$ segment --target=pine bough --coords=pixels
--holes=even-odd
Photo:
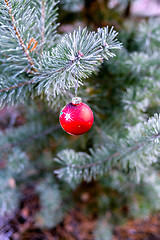
[[[56,33],[57,25],[57,7],[58,1],[32,1],[0,0],[1,9],[0,10],[0,35],[2,36],[0,40],[0,70],[4,73],[0,75],[0,102],[1,106],[8,104],[14,104],[27,101],[28,97],[32,97],[38,95],[45,94],[46,98],[50,100],[50,95],[55,96],[75,86],[76,79],[79,78],[79,84],[82,84],[82,80],[86,78],[95,71],[97,71],[103,60],[115,56],[111,49],[120,49],[122,46],[116,38],[117,33],[112,27],[110,31],[108,27],[104,28],[99,28],[97,32],[90,32],[85,28],[76,30],[72,33],[66,34],[61,37]]]
[[[118,170],[118,171],[130,176],[131,179],[135,178],[137,182],[139,182],[152,165],[154,163],[158,160],[159,147],[160,141],[160,115],[156,114],[152,117],[146,122],[142,124],[137,124],[136,126],[128,128],[128,136],[125,137],[125,139],[121,139],[115,144],[116,140],[110,141],[105,145],[98,148],[94,150],[90,150],[90,154],[82,152],[76,152],[73,150],[68,150],[66,149],[59,153],[55,159],[59,163],[66,167],[64,167],[57,170],[55,172],[59,177],[64,179],[70,182],[75,181],[81,181],[83,178],[85,181],[89,181],[105,174],[108,174],[114,170]]]

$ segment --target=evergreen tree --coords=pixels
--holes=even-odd
[[[68,207],[66,203],[70,194],[83,180],[88,182],[94,179],[105,189],[116,191],[126,201],[131,202],[129,214],[135,216],[147,213],[151,210],[160,208],[159,195],[160,180],[159,175],[159,152],[160,126],[159,103],[160,99],[159,88],[159,48],[160,44],[159,33],[160,20],[156,18],[140,22],[138,26],[127,29],[123,26],[123,30],[119,27],[120,35],[117,41],[117,33],[113,27],[104,27],[94,30],[80,27],[71,33],[61,34],[57,32],[59,24],[57,23],[58,13],[58,4],[67,11],[72,6],[72,11],[78,11],[82,8],[77,1],[72,5],[72,1],[64,1],[60,3],[55,0],[34,0],[0,0],[0,106],[18,105],[25,117],[24,125],[10,128],[0,132],[0,161],[4,164],[0,171],[0,210],[1,214],[9,213],[16,209],[21,195],[21,190],[25,184],[34,185],[41,202],[41,211],[34,217],[37,223],[49,228],[54,226],[63,219],[63,215]],[[77,137],[70,136],[60,129],[58,118],[61,108],[71,100],[78,88],[78,96],[91,107],[94,113],[95,122],[90,131],[84,135]],[[110,231],[103,227],[100,219],[98,230],[94,232],[97,239],[107,231],[110,237]],[[108,196],[104,201],[105,209],[109,208]],[[141,200],[133,201],[137,196],[141,196]],[[100,199],[102,205],[104,199]]]

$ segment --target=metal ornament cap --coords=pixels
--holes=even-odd
[[[75,105],[80,104],[82,101],[83,100],[79,97],[76,97],[72,98],[72,104]]]

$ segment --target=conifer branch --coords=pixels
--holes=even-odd
[[[68,62],[64,68],[59,69],[56,71],[49,73],[44,73],[44,77],[47,78],[50,74],[54,74],[59,73],[66,71],[66,70],[74,65],[76,61],[80,59],[81,58],[80,54],[83,54],[79,52],[75,57],[75,59]],[[27,85],[37,82],[38,78],[36,78],[38,77],[34,78],[29,81],[28,81],[21,83],[17,84],[17,85],[2,89],[0,89],[0,92],[8,92],[8,91],[16,89],[24,86]],[[38,73],[37,72],[36,76],[40,76],[42,74]]]
[[[98,165],[102,165],[104,163],[113,159],[121,156],[121,153],[119,152],[117,152],[112,155],[108,157],[104,160],[101,161],[101,160],[91,163],[88,163],[80,166],[72,164],[68,164],[65,166],[80,170],[84,169],[88,169],[94,167]],[[58,158],[60,161],[63,160],[58,157]]]
[[[55,0],[49,1],[51,0],[35,0],[33,4],[35,7],[39,23],[38,29],[37,30],[39,33],[40,34],[39,39],[38,38],[40,44],[39,45],[40,55],[45,49],[45,51],[49,51],[54,47],[57,36],[57,28],[59,24],[56,23],[58,13],[57,15],[57,11],[58,9],[57,5],[59,1]]]
[[[32,125],[33,130],[32,134],[27,135],[23,138],[23,142],[22,139],[18,139],[16,142],[14,138],[13,141],[14,142],[7,142],[6,144],[0,145],[1,155],[3,151],[5,152],[12,149],[12,148],[16,148],[15,147],[23,145],[27,143],[31,143],[30,142],[46,136],[46,135],[50,134],[60,128],[59,124],[54,126],[50,127],[44,130],[42,128],[41,130],[38,134],[37,132],[37,126],[35,130]],[[21,131],[22,132],[26,130],[25,128],[30,126],[23,126],[21,127],[19,128],[21,129],[17,129],[17,134],[19,131],[21,136],[22,135]],[[14,129],[13,128],[13,132],[16,132],[16,129]],[[4,134],[4,138],[8,136]],[[12,131],[10,132],[7,133],[10,134],[12,133]],[[40,127],[40,126],[38,127],[39,129]],[[35,132],[37,133],[34,133]]]
[[[32,6],[32,3],[20,2],[19,7],[25,7],[24,25],[21,29],[15,21],[12,9],[9,4],[9,0],[4,0],[5,8],[4,14],[8,19],[7,23],[2,16],[2,24],[0,29],[3,35],[7,35],[7,42],[6,37],[2,37],[0,40],[3,44],[6,40],[5,48],[1,50],[2,55],[2,68],[8,73],[9,71],[9,76],[2,76],[1,80],[0,99],[1,106],[10,103],[24,102],[28,96],[31,96],[31,92],[34,87],[34,95],[41,95],[43,92],[49,100],[51,95],[55,97],[61,92],[75,86],[77,77],[79,80],[78,85],[82,84],[82,80],[88,77],[92,73],[97,71],[98,67],[102,64],[103,58],[107,59],[116,55],[109,50],[115,48],[120,49],[121,45],[116,38],[117,34],[112,28],[110,32],[108,28],[98,29],[98,33],[94,32],[88,32],[86,28],[82,29],[80,28],[72,33],[64,35],[57,44],[56,47],[52,45],[52,50],[51,50],[52,34],[56,39],[56,27],[59,25],[55,23],[57,16],[57,10],[56,6],[58,1],[41,0],[40,2],[36,0]],[[28,79],[24,79],[23,72],[32,73],[33,77],[32,80],[28,74]],[[34,57],[36,53],[32,50],[39,52],[39,58],[30,58],[29,51],[30,46],[31,55]],[[16,17],[21,18],[21,12],[17,12],[15,8]],[[21,46],[17,47],[17,37]],[[15,75],[12,76],[11,68],[13,68]],[[14,36],[10,44],[10,35]],[[5,52],[8,52],[7,57],[3,57]],[[25,42],[22,40],[21,35],[24,35]],[[32,67],[28,71],[28,63]],[[38,33],[35,37],[35,27]],[[24,53],[26,58],[20,56]],[[49,48],[50,51],[42,51]],[[10,19],[12,19],[12,25],[10,23]],[[24,45],[28,43],[28,48]],[[36,20],[38,20],[38,24],[36,24]],[[19,82],[17,77],[17,76],[19,76]],[[23,88],[23,95],[21,93]],[[13,24],[14,32],[12,28]]]
[[[42,23],[41,36],[41,41],[42,47],[41,51],[43,51],[44,38],[45,24],[45,0],[42,0],[42,4],[41,2],[42,6],[42,14],[41,19]]]
[[[42,219],[42,223],[43,227],[51,228],[61,221],[63,216],[64,210],[64,203],[63,203],[61,198],[60,191],[58,188],[58,187],[53,178],[53,176],[48,174],[48,175],[44,180],[40,182],[36,188],[36,192],[37,191],[39,195],[42,208],[41,209],[38,213],[37,216],[38,216]],[[45,195],[44,193],[45,191]]]
[[[28,50],[27,50],[23,41],[20,35],[19,31],[16,26],[14,15],[12,13],[12,6],[11,8],[10,4],[8,0],[5,0],[5,2],[8,8],[9,14],[11,18],[11,23],[12,21],[13,28],[17,37],[22,48],[25,55],[28,59],[28,61],[34,71],[37,72],[37,70],[34,65],[33,61],[29,55]]]
[[[17,85],[2,89],[0,89],[0,92],[8,92],[8,91],[16,89],[22,87],[26,85],[28,85],[34,82],[34,79],[30,79],[32,80],[22,83],[18,84]]]
[[[81,152],[77,153],[72,150],[64,150],[60,152],[55,160],[61,164],[64,164],[64,168],[59,169],[54,172],[61,178],[65,178],[67,181],[71,181],[76,178],[81,180],[82,179],[89,181],[97,176],[103,175],[112,169],[118,169],[119,171],[123,171],[127,174],[131,172],[136,172],[138,179],[153,163],[157,161],[157,154],[159,150],[160,134],[160,115],[156,114],[152,118],[142,124],[137,124],[136,126],[129,129],[129,133],[127,137],[117,143],[117,146],[114,146],[114,143],[110,144],[110,143],[95,150],[90,150],[91,155]],[[115,150],[118,149],[118,151]]]
[[[40,81],[40,80],[42,77],[45,78],[45,79],[51,75],[54,75],[58,73],[62,73],[68,69],[72,68],[78,60],[79,60],[83,57],[83,53],[79,50],[72,60],[69,59],[69,61],[63,65],[65,66],[57,70],[52,71],[54,70],[52,70],[47,72],[44,68],[44,72],[40,73],[40,72],[36,74],[36,76],[34,78],[29,81],[24,82],[24,83],[17,84],[17,85],[2,89],[0,89],[0,92],[6,92],[20,87],[34,83]],[[101,57],[97,55],[97,59],[98,59]],[[101,51],[101,48],[99,48],[98,51]],[[56,57],[55,55],[55,61],[56,59],[57,55]],[[52,67],[53,69],[53,66]]]
[[[17,208],[19,200],[19,192],[17,188],[15,187],[11,187],[9,184],[9,182],[12,176],[10,172],[3,169],[4,170],[0,171],[0,180],[1,184],[0,193],[0,208],[1,216],[5,216],[7,214],[11,214]],[[4,236],[3,237],[2,235],[3,239],[5,239]]]
[[[116,158],[117,160],[122,157],[123,157],[123,154],[129,154],[132,152],[139,150],[139,149],[149,142],[150,142],[160,137],[160,131],[159,133],[155,135],[149,140],[144,140],[144,141],[139,143],[136,145],[125,150],[124,153],[121,152],[117,152],[106,158],[107,159],[97,161],[92,163],[86,164],[79,166],[77,165],[67,164],[67,167],[70,167],[78,169],[85,169],[97,166],[97,165],[101,165],[106,162]]]

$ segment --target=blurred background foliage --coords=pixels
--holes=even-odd
[[[91,30],[95,30],[99,27],[114,26],[119,33],[118,38],[123,44],[123,48],[119,51],[115,51],[116,57],[104,61],[100,70],[85,80],[84,85],[79,88],[78,95],[93,109],[95,121],[94,125],[88,133],[82,136],[70,136],[63,132],[58,123],[58,118],[60,110],[66,103],[70,101],[74,93],[72,89],[65,94],[58,96],[48,104],[45,98],[36,97],[27,104],[5,108],[0,111],[0,157],[0,206],[3,223],[8,219],[14,240],[18,230],[15,226],[16,217],[21,215],[21,220],[25,222],[30,216],[29,227],[22,229],[22,235],[32,226],[42,229],[54,229],[58,226],[64,227],[67,214],[76,208],[86,216],[91,216],[90,222],[94,221],[91,239],[102,240],[109,240],[113,238],[115,226],[123,224],[132,219],[143,218],[160,210],[160,181],[159,174],[160,170],[158,148],[154,149],[154,153],[143,152],[142,156],[129,154],[129,161],[136,159],[135,163],[142,171],[146,163],[141,164],[141,158],[149,162],[149,167],[139,180],[138,170],[132,171],[127,161],[128,168],[120,171],[114,164],[114,168],[88,183],[78,178],[68,183],[63,178],[59,179],[54,171],[60,175],[57,169],[61,168],[60,163],[54,160],[59,153],[65,149],[72,149],[76,152],[84,152],[90,154],[90,149],[103,148],[102,145],[107,146],[107,150],[111,155],[126,144],[119,141],[127,138],[128,131],[130,127],[130,137],[136,141],[138,138],[135,133],[139,131],[137,124],[143,123],[160,110],[159,73],[160,21],[159,17],[160,11],[159,1],[152,1],[152,7],[143,1],[117,0],[74,0],[63,0],[58,3],[59,10],[58,23],[59,21],[58,34],[63,34],[77,29],[79,25],[83,27],[87,26]],[[36,200],[36,205],[30,207],[26,201],[29,191],[32,199]],[[2,225],[1,235],[6,234],[6,240],[11,233]],[[93,152],[92,156],[97,155],[97,159],[103,158],[103,152]],[[69,158],[78,156],[73,152],[67,152]],[[142,13],[136,9],[140,3],[142,7]],[[32,239],[21,236],[16,239]],[[83,236],[81,239],[90,239]],[[80,239],[77,237],[71,239]]]

